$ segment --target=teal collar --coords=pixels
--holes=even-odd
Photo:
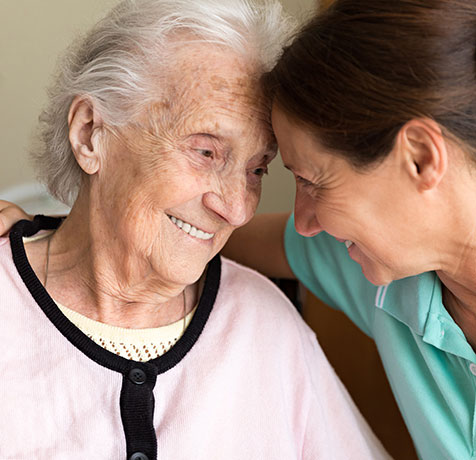
[[[442,287],[441,282],[435,272],[430,272],[419,275],[395,281],[385,286],[379,286],[376,291],[375,306],[383,310],[401,322],[405,324],[416,334],[422,337],[423,341],[444,351],[459,356],[472,362],[476,362],[476,355],[472,348],[467,341],[461,329],[454,321],[444,306],[442,300]]]

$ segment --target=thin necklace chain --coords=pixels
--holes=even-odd
[[[53,235],[49,235],[51,236],[48,236],[46,252],[46,258],[44,272],[45,270],[44,281],[44,288],[46,289],[47,282],[48,278],[49,267],[50,251],[51,242]],[[181,337],[184,334],[186,326],[186,300],[185,287],[182,292],[183,294],[183,324],[182,331],[180,335]]]

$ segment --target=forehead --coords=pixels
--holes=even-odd
[[[175,51],[167,73],[166,84],[163,100],[171,107],[174,112],[189,123],[208,123],[217,127],[235,127],[242,126],[249,130],[267,131],[272,136],[269,105],[265,101],[259,80],[260,75],[253,62],[238,54],[218,46],[209,44],[191,44],[179,48]]]
[[[259,75],[251,59],[223,47],[207,43],[203,44],[189,44],[179,47],[178,43],[173,48],[173,56],[169,68],[168,88],[180,92],[185,91],[189,93],[197,90],[216,93],[228,93],[247,97],[253,99],[260,99],[261,93],[258,83]]]
[[[397,170],[390,155],[381,163],[375,164],[373,168],[363,169],[358,169],[339,153],[331,151],[322,146],[317,137],[309,132],[305,127],[286,115],[284,111],[275,105],[272,111],[272,121],[284,165],[294,173],[329,190],[339,188],[342,193],[350,193],[354,196],[358,196],[359,191],[366,190],[379,190],[378,194],[387,188],[394,189],[394,174]]]
[[[303,127],[293,120],[278,106],[274,103],[272,111],[272,125],[285,166],[296,172],[303,168],[309,168],[313,169],[326,159],[322,154],[323,152],[315,138]]]
[[[340,155],[323,147],[316,136],[312,133],[303,125],[296,121],[275,104],[272,110],[272,125],[275,133],[282,158],[285,166],[296,174],[310,180],[338,175],[341,176],[346,176],[350,174],[358,174],[353,168],[349,162]]]

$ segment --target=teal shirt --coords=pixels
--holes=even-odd
[[[293,271],[300,281],[325,303],[344,312],[358,327],[375,340],[391,386],[420,458],[427,460],[453,459],[457,460],[476,459],[475,449],[476,433],[476,355],[461,330],[448,313],[442,303],[442,290],[440,281],[434,271],[396,281],[386,286],[375,286],[365,279],[359,265],[349,258],[346,246],[324,232],[312,238],[301,237],[295,230],[293,216],[288,223],[285,234],[285,245],[287,258]]]

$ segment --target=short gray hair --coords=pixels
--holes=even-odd
[[[247,55],[260,74],[270,70],[279,57],[284,43],[290,37],[294,24],[284,13],[278,0],[265,0],[256,4],[249,0],[123,0],[89,31],[69,48],[60,63],[55,81],[48,91],[49,101],[40,117],[39,136],[40,143],[32,155],[41,181],[45,183],[52,195],[66,204],[72,204],[76,197],[81,181],[82,172],[74,157],[69,140],[68,112],[75,96],[86,96],[94,101],[105,123],[111,126],[122,127],[154,101],[157,96],[149,76],[166,64],[167,46],[174,41],[172,35],[183,31],[196,42],[225,46],[238,54]]]

